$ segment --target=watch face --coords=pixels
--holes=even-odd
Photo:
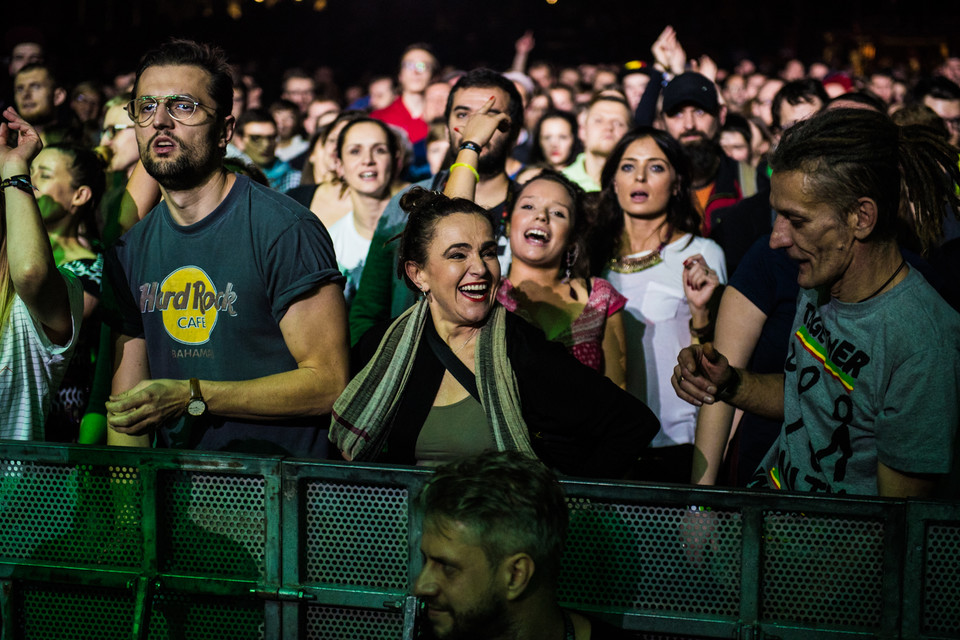
[[[199,416],[203,414],[206,410],[206,406],[205,402],[201,399],[192,399],[188,404],[187,408],[187,412],[192,416]]]

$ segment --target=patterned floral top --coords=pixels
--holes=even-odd
[[[599,277],[592,279],[590,295],[586,305],[580,315],[557,335],[547,337],[564,345],[572,355],[582,363],[600,372],[604,371],[604,358],[602,346],[607,318],[619,311],[625,306],[627,299],[622,295],[607,281]],[[537,324],[521,305],[510,279],[504,278],[497,295],[498,301],[510,311],[516,313],[532,324]]]

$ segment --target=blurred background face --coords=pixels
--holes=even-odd
[[[742,133],[738,131],[722,131],[720,138],[720,144],[727,156],[739,162],[749,162],[751,154],[750,146],[745,139]]]
[[[424,113],[423,117],[425,121],[429,123],[436,119],[444,116],[446,105],[451,88],[450,85],[444,82],[436,82],[429,85],[426,90],[425,97]]]
[[[56,88],[46,69],[39,68],[19,73],[16,77],[14,85],[14,95],[18,113],[26,120],[33,124],[44,123],[53,118],[56,105]]]
[[[80,122],[85,124],[96,120],[100,117],[101,103],[101,95],[90,87],[81,85],[76,88],[71,96],[70,107]]]
[[[101,133],[100,145],[110,149],[111,157],[108,170],[129,172],[139,159],[139,154],[134,127],[128,116],[124,106],[116,105],[109,108],[104,116],[104,121]]]
[[[593,105],[586,114],[582,137],[585,149],[592,153],[604,155],[609,153],[629,128],[630,114],[624,104],[606,100],[602,100]]]
[[[413,93],[423,93],[431,80],[436,64],[434,57],[426,50],[415,49],[406,53],[401,60],[401,66],[398,78],[404,92]]]
[[[450,146],[448,139],[439,139],[431,142],[427,146],[427,160],[429,164],[432,175],[436,175],[442,167]]]
[[[525,128],[529,131],[533,131],[542,116],[549,108],[550,104],[550,100],[548,96],[541,94],[532,97],[525,108],[524,115],[524,120]]]
[[[271,122],[250,122],[245,125],[241,138],[243,142],[242,151],[248,155],[253,162],[259,166],[266,166],[274,161],[277,142],[277,127]]]
[[[272,113],[273,118],[277,129],[277,136],[282,140],[288,140],[295,135],[298,123],[297,114],[285,109],[278,109]]]
[[[306,112],[307,107],[314,98],[315,87],[312,79],[304,77],[291,77],[285,82],[281,97],[292,102],[298,106],[302,112]]]
[[[308,136],[312,136],[316,131],[317,127],[321,127],[333,120],[340,111],[340,107],[335,101],[329,100],[314,100],[309,106],[303,123],[303,127]]]
[[[632,73],[625,76],[623,80],[623,90],[631,110],[635,111],[650,80],[649,76],[644,73]]]
[[[396,98],[393,82],[388,78],[383,78],[369,83],[368,91],[370,99],[370,106],[372,110],[383,109],[390,105]]]
[[[8,68],[8,74],[12,77],[22,68],[28,64],[43,62],[43,49],[41,45],[37,43],[24,42],[18,44],[13,47]]]
[[[569,122],[561,118],[553,117],[542,121],[539,140],[545,159],[555,168],[561,168],[569,164],[571,153],[574,143],[574,133],[571,129]]]

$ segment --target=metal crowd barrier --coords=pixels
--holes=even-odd
[[[421,525],[413,500],[430,473],[424,470],[192,452],[115,449],[0,442],[0,616],[3,639],[226,639],[411,640],[418,634],[418,602],[409,593],[422,561],[418,550]],[[572,523],[560,586],[560,600],[649,638],[960,638],[960,503],[835,498],[641,484],[565,480]]]

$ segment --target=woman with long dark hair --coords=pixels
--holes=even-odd
[[[699,218],[690,195],[690,171],[681,145],[665,132],[648,127],[638,127],[623,137],[610,154],[601,176],[601,197],[591,243],[591,266],[627,298],[625,324],[627,370],[626,375],[627,390],[645,402],[660,418],[662,427],[643,456],[638,471],[642,478],[681,482],[689,482],[697,409],[678,399],[670,384],[677,351],[695,341],[708,339],[713,325],[708,305],[717,286],[726,279],[723,252],[716,243],[698,236]]]

